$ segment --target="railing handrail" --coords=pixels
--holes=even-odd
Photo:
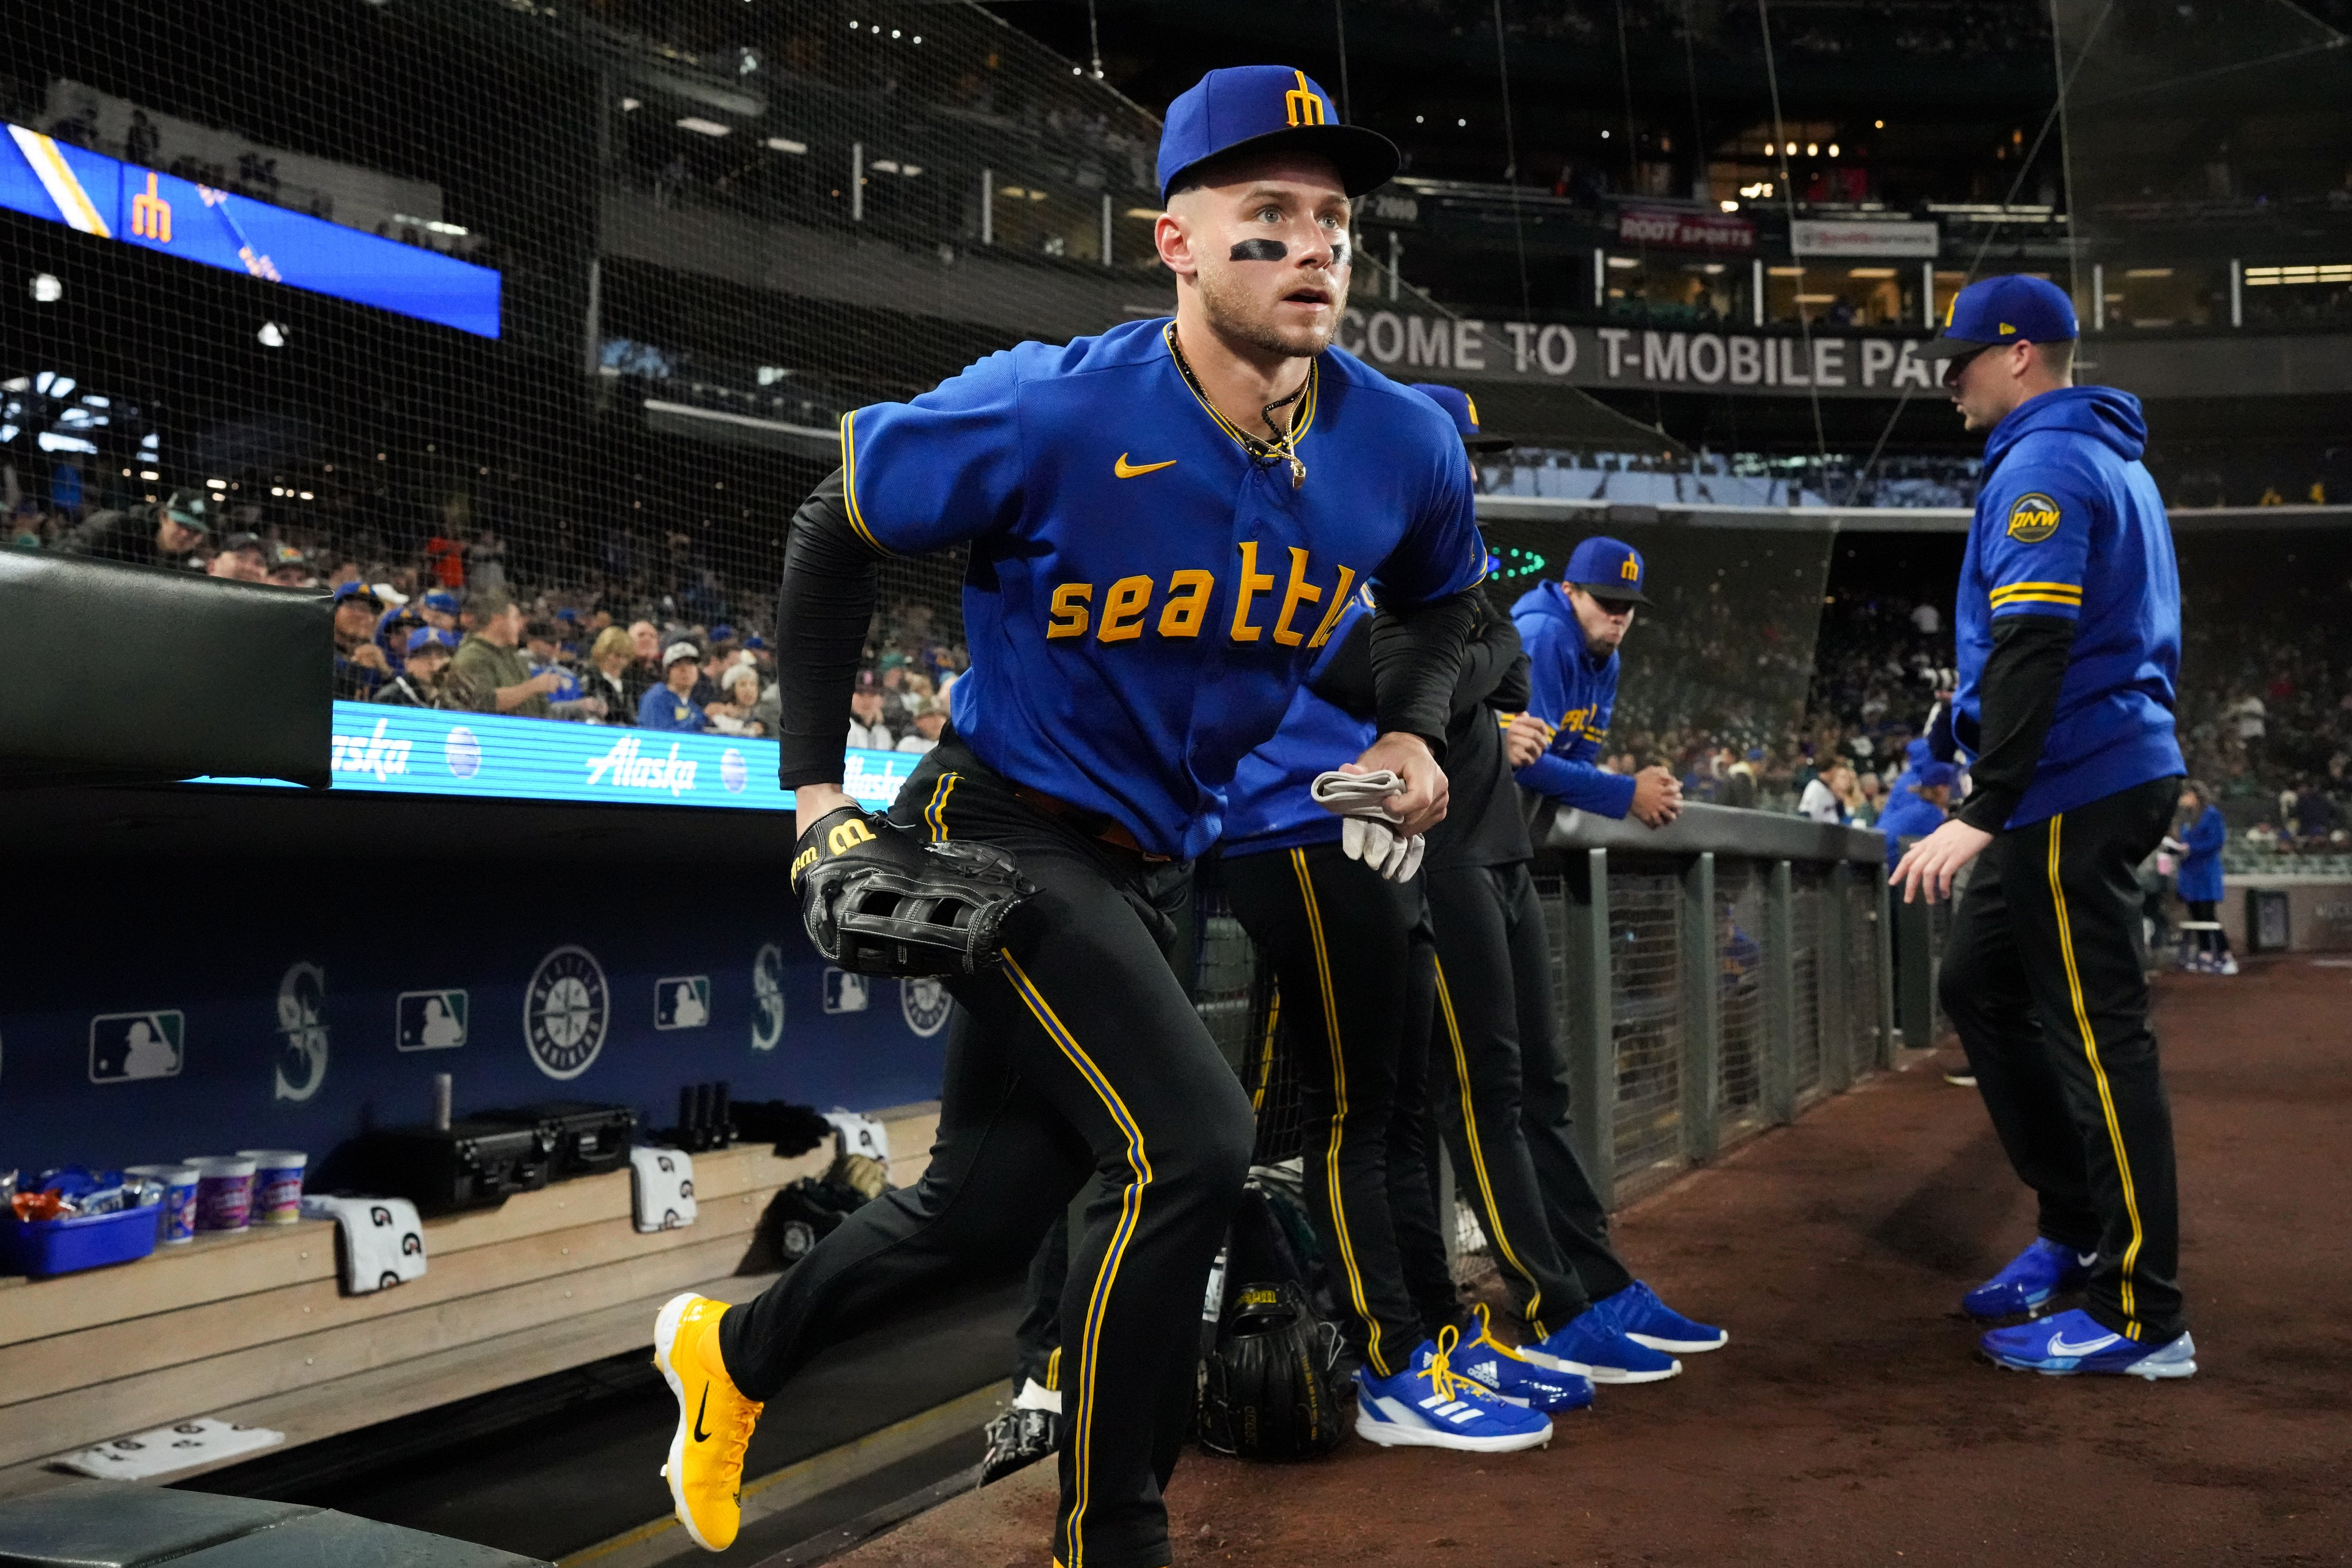
[[[1804,818],[1753,810],[1695,802],[1685,805],[1674,822],[1654,830],[1631,818],[1612,819],[1569,809],[1556,810],[1548,827],[1539,826],[1538,843],[1551,850],[1605,849],[1617,852],[1678,855],[1707,852],[1773,860],[1884,864],[1885,837],[1875,830],[1828,825]]]

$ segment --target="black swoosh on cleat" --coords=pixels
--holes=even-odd
[[[703,1430],[703,1418],[707,1406],[709,1384],[706,1383],[694,1423],[693,1437],[698,1443],[709,1440],[709,1435]]]

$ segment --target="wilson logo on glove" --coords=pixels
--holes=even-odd
[[[910,977],[936,977],[977,974],[1000,962],[1007,918],[1037,891],[1007,854],[990,846],[966,842],[923,842],[885,817],[845,806],[822,818],[803,834],[793,862],[792,875],[811,939],[825,960],[850,973]]]

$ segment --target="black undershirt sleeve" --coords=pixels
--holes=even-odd
[[[843,474],[838,468],[817,486],[796,512],[788,541],[778,603],[777,664],[781,706],[779,784],[787,790],[804,784],[838,784],[844,778],[849,697],[877,596],[877,556],[854,531],[845,508]]]
[[[1368,717],[1375,713],[1377,703],[1370,649],[1371,617],[1357,617],[1339,645],[1308,685],[1318,695],[1350,715]]]
[[[1500,712],[1515,715],[1524,712],[1531,699],[1530,662],[1523,651],[1518,653],[1488,699],[1489,706]]]
[[[1480,612],[1475,588],[1405,610],[1380,607],[1371,618],[1370,655],[1376,691],[1376,724],[1381,733],[1406,733],[1422,737],[1442,761],[1449,711],[1472,628]]]
[[[2001,832],[2032,779],[2053,717],[2076,633],[2076,622],[2060,617],[2019,614],[2000,617],[1994,622],[1994,644],[1979,676],[1981,722],[1976,758],[1969,769],[1971,791],[1956,813],[1957,818],[1986,832]]]
[[[1526,701],[1525,665],[1520,639],[1512,622],[1482,607],[1481,622],[1473,632],[1454,692],[1450,718],[1456,723],[1472,712],[1497,701],[1515,667],[1520,672],[1519,703]]]

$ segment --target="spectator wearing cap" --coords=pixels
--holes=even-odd
[[[947,720],[946,704],[937,696],[924,695],[915,698],[911,708],[913,731],[900,739],[895,747],[898,752],[918,755],[928,753],[937,746]]]
[[[249,531],[240,531],[227,535],[205,569],[206,574],[216,579],[254,582],[268,581],[268,549],[259,535]]]
[[[59,551],[130,563],[171,567],[189,567],[210,537],[219,504],[201,489],[181,489],[159,503],[97,512],[58,538]]]
[[[300,549],[291,545],[280,544],[269,553],[267,580],[273,585],[294,588],[310,587],[312,580],[308,558]]]
[[[1838,825],[1847,820],[1846,797],[1854,786],[1852,769],[1842,763],[1833,762],[1826,771],[1816,775],[1807,782],[1798,802],[1798,813],[1811,821],[1828,825]]]
[[[1945,821],[1958,773],[1952,764],[1930,759],[1908,770],[1908,784],[1892,791],[1875,824],[1885,838],[1885,861],[1891,874],[1908,841],[1926,838]]]
[[[363,582],[349,581],[338,588],[333,594],[334,695],[339,700],[369,701],[379,685],[394,673],[383,647],[373,641],[377,621],[384,607],[373,589]]]
[[[406,634],[401,672],[380,685],[373,699],[378,703],[430,709],[448,706],[445,675],[460,639],[454,632],[420,626]]]
[[[894,749],[894,737],[882,720],[884,698],[877,678],[873,671],[861,671],[851,694],[847,744],[850,747],[887,751]]]
[[[473,624],[454,654],[446,677],[452,706],[472,711],[551,717],[550,695],[562,682],[553,671],[532,674],[519,646],[525,622],[523,610],[501,586],[477,590],[467,597],[463,612]]]
[[[455,594],[445,590],[435,590],[423,595],[417,604],[417,613],[426,627],[456,633],[459,632],[459,601]]]
[[[662,655],[665,682],[645,693],[636,715],[638,726],[646,729],[683,733],[701,733],[709,727],[706,716],[692,695],[700,674],[700,651],[693,643],[680,639],[665,649]]]
[[[773,733],[757,715],[762,685],[756,665],[744,661],[727,667],[719,680],[722,700],[706,712],[712,727],[724,733],[760,737]]]
[[[634,659],[630,634],[620,627],[608,625],[599,632],[591,647],[586,669],[580,678],[584,693],[602,699],[606,709],[602,722],[616,725],[630,725],[644,694],[632,688],[629,677]]]

